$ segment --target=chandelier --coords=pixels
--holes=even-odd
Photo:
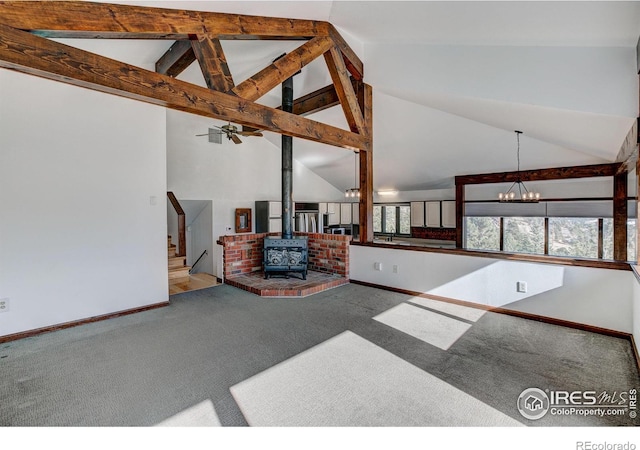
[[[360,196],[360,189],[356,187],[345,190],[345,197],[348,198],[359,198]],[[355,157],[354,158],[354,185],[357,185],[357,164],[358,160],[357,156]],[[353,152],[356,156],[359,152]]]
[[[529,191],[521,180],[520,167],[520,135],[523,131],[515,131],[517,138],[517,176],[516,180],[505,193],[501,192],[497,195],[500,202],[521,202],[534,203],[539,202],[541,196],[539,192],[535,192]]]

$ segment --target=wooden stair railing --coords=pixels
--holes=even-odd
[[[185,214],[179,202],[175,196],[173,192],[167,192],[167,196],[178,216],[178,250],[176,256],[186,257],[186,223]]]

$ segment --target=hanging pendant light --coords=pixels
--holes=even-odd
[[[353,188],[347,189],[345,192],[345,197],[348,198],[359,198],[360,196],[360,190],[357,186]],[[354,185],[358,185],[357,178],[357,166],[358,158],[354,156]],[[353,152],[356,156],[359,152]]]
[[[517,138],[517,176],[516,180],[509,188],[506,192],[500,192],[497,199],[501,202],[520,202],[535,203],[540,201],[541,196],[539,192],[529,191],[521,179],[520,168],[520,135],[522,131],[515,130]]]

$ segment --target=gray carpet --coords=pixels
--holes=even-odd
[[[518,422],[437,378],[351,332],[347,331],[263,372],[231,388],[231,392],[248,422],[252,426],[292,426],[299,427],[322,426],[340,427],[347,426],[441,426],[522,426]]]
[[[530,387],[571,390],[579,389],[619,391],[640,385],[628,341],[492,313],[482,314],[446,351],[373,318],[396,306],[413,300],[412,306],[438,313],[437,309],[418,304],[411,297],[357,285],[348,285],[303,299],[265,299],[226,285],[173,296],[167,307],[7,343],[0,345],[0,426],[151,426],[178,420],[195,411],[194,425],[217,419],[223,427],[248,425],[229,389],[344,332],[350,332],[501,413],[529,426],[633,425],[626,417],[550,417],[532,422],[522,418],[514,406],[521,391]],[[214,405],[203,412],[197,405]]]

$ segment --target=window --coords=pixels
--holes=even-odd
[[[544,254],[544,241],[545,237],[544,228],[544,217],[506,217],[504,220],[504,251],[516,253]]]
[[[489,250],[500,251],[500,217],[465,217],[466,245],[466,249],[483,250]]]
[[[465,248],[471,250],[506,251],[506,252],[536,254],[566,257],[613,260],[613,218],[541,217],[515,217],[467,216],[464,223],[465,235]],[[628,219],[627,224],[627,261],[637,261],[637,219]],[[600,238],[602,242],[602,256],[598,255]],[[545,236],[545,218],[548,222],[548,234]],[[501,232],[503,237],[503,248],[500,247]],[[602,236],[599,229],[600,220],[602,223]],[[548,249],[545,254],[545,237]]]
[[[399,234],[411,234],[411,230],[410,226],[411,222],[411,210],[410,206],[398,206],[399,218],[398,222],[399,228]]]
[[[549,218],[549,255],[562,256],[592,258],[598,258],[598,218],[554,218]]]
[[[637,219],[628,219],[627,222],[627,261],[637,261]]]
[[[374,205],[373,212],[373,227],[374,233],[396,234],[403,235],[410,235],[411,233],[410,222],[410,205]]]
[[[396,208],[394,207],[384,206],[384,233],[396,233],[397,228],[396,227]]]
[[[627,261],[637,261],[637,219],[629,219],[627,222]],[[609,218],[605,218],[603,221],[603,259],[613,260],[613,219]]]
[[[376,205],[374,205],[373,210],[373,229],[374,233],[381,233],[382,231],[382,206]]]

